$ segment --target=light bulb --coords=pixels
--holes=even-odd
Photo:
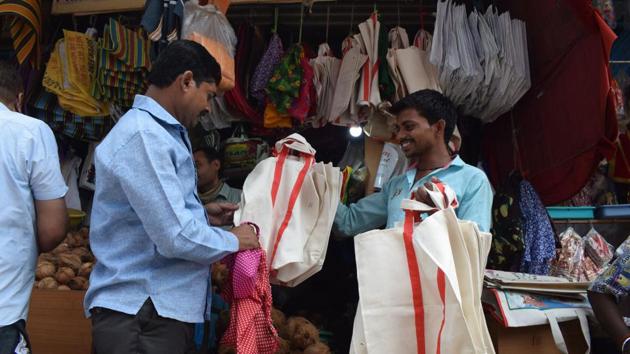
[[[349,128],[349,132],[352,137],[357,138],[361,136],[363,131],[361,127],[359,126],[353,126]]]

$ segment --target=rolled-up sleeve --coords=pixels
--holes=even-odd
[[[114,171],[131,206],[138,216],[145,230],[156,246],[158,252],[165,257],[182,259],[209,265],[238,250],[239,242],[235,235],[222,229],[210,226],[196,218],[186,207],[181,185],[177,175],[173,154],[164,138],[149,131],[141,131],[132,137],[124,148],[120,149],[116,157],[116,167]]]
[[[385,191],[375,193],[363,198],[356,203],[346,206],[340,203],[337,210],[334,221],[334,230],[336,234],[344,236],[354,236],[360,233],[368,231],[382,226],[387,223],[387,195]]]
[[[476,222],[480,230],[484,232],[489,232],[492,220],[491,213],[493,197],[493,194],[491,186],[484,174],[481,173],[472,177],[466,190],[464,200],[460,200],[460,205],[456,212],[459,219]]]

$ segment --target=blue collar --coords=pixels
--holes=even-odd
[[[136,95],[132,107],[149,112],[154,118],[163,122],[169,125],[175,126],[183,128],[183,125],[174,117],[168,112],[158,103],[150,97],[142,95]]]
[[[447,166],[438,169],[433,171],[422,179],[427,179],[427,177],[430,177],[444,170],[455,168],[459,168],[463,167],[466,163],[458,156],[460,155],[456,155]],[[413,186],[415,178],[416,172],[415,168],[407,171],[406,176],[409,186]]]

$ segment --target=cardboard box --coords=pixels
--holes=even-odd
[[[562,353],[557,349],[549,325],[543,325],[524,327],[504,327],[490,316],[486,316],[487,325],[497,354],[558,354]],[[587,346],[581,330],[579,321],[576,320],[559,323],[569,352],[569,354],[577,353],[582,354],[586,352]]]
[[[83,308],[83,299],[86,291],[69,291],[34,289],[32,294],[27,322],[27,331],[29,335],[32,347],[34,353],[49,354],[91,354],[91,321],[85,318]]]

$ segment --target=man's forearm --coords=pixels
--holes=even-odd
[[[618,346],[620,348],[624,340],[630,335],[630,331],[624,322],[623,317],[618,308],[616,301],[612,295],[605,294],[589,291],[588,295],[590,303],[599,322],[603,328],[612,338]]]

